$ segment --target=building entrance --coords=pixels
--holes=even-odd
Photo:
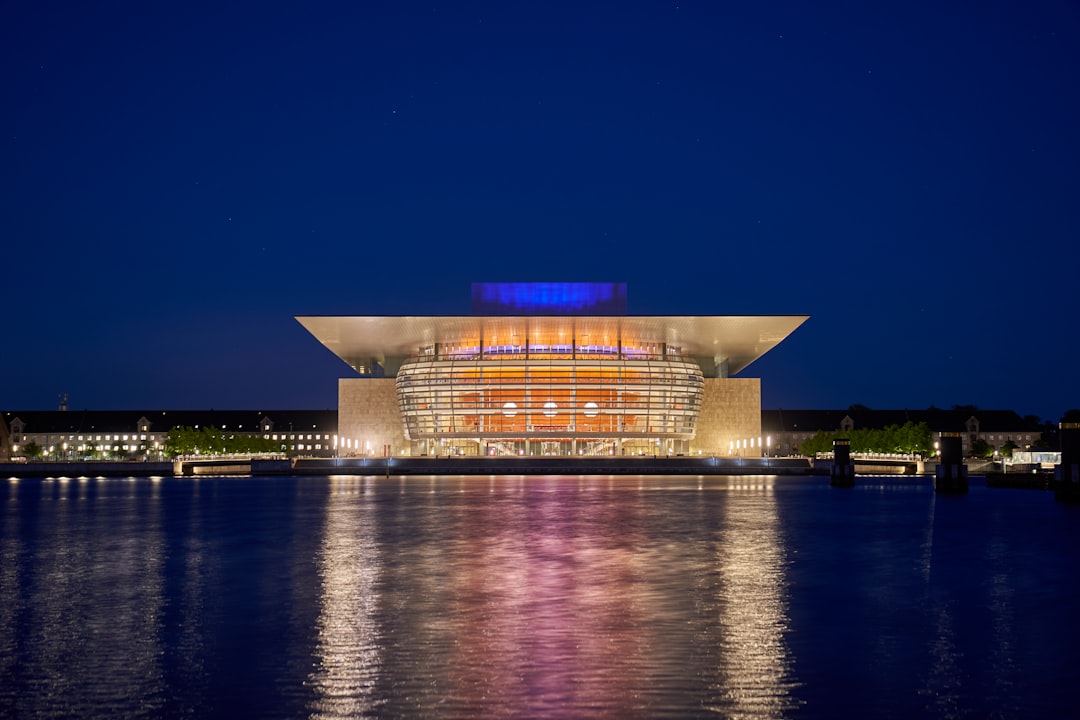
[[[497,439],[486,441],[486,455],[493,456],[608,456],[620,454],[617,439],[587,439],[551,438],[550,439],[524,440],[520,439],[504,440]]]
[[[550,456],[627,456],[670,455],[686,452],[686,442],[672,439],[640,438],[548,438],[531,439],[511,438],[429,440],[421,452],[428,455],[447,456],[499,456],[503,457]]]

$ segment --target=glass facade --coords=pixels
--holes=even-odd
[[[703,375],[697,363],[683,359],[678,349],[659,343],[583,344],[538,336],[520,343],[482,345],[480,341],[427,345],[400,367],[396,377],[397,397],[407,439],[416,443],[419,453],[473,455],[566,455],[667,454],[685,452],[694,430],[702,399]]]

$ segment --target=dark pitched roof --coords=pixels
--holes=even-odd
[[[854,408],[845,410],[762,410],[762,431],[775,433],[782,432],[803,432],[834,431],[839,430],[845,417],[850,417],[854,428],[882,428],[892,425],[902,425],[908,422],[917,423],[925,422],[933,432],[967,432],[967,421],[973,416],[978,420],[980,432],[1016,432],[1026,430],[1038,431],[1042,428],[1033,426],[1013,410],[977,410],[969,409],[947,410],[932,408],[924,410],[874,410],[863,408]]]
[[[3,411],[3,418],[10,429],[12,419],[19,418],[24,424],[24,431],[30,433],[138,432],[138,421],[145,417],[150,423],[150,432],[165,432],[175,427],[214,426],[225,429],[255,431],[264,417],[271,421],[275,432],[309,430],[334,433],[337,429],[337,410],[153,410]]]

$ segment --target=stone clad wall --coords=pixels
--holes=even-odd
[[[351,439],[360,447],[350,452],[355,455],[363,455],[368,442],[375,457],[382,457],[384,444],[390,445],[392,454],[399,455],[411,446],[405,438],[396,396],[394,378],[344,378],[339,380],[338,417],[339,453],[343,458],[350,455],[344,439]],[[690,453],[696,455],[700,449],[703,454],[728,455],[729,442],[749,438],[758,438],[761,434],[760,378],[705,378],[701,410],[694,439],[690,443]],[[740,454],[759,458],[762,452],[756,447]]]
[[[339,456],[365,455],[368,442],[375,457],[383,457],[383,445],[390,445],[392,455],[399,455],[410,447],[405,437],[397,402],[394,378],[343,378],[339,380],[338,415]],[[360,448],[349,450],[344,443],[344,439],[352,439]]]
[[[694,438],[690,442],[690,451],[694,456],[700,451],[704,454],[728,455],[730,442],[750,438],[758,438],[761,434],[761,395],[759,378],[705,378],[701,409]],[[752,457],[760,457],[762,453],[758,447],[738,453]]]

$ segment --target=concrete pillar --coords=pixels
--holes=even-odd
[[[1080,423],[1059,423],[1059,438],[1061,454],[1061,459],[1055,470],[1054,486],[1056,500],[1075,501],[1080,500]]]
[[[963,460],[962,443],[962,434],[953,432],[942,432],[940,438],[940,453],[939,462],[936,469],[935,488],[936,492],[957,493],[964,493],[968,491],[968,469]]]
[[[835,438],[833,442],[833,462],[830,475],[830,484],[834,487],[852,487],[855,483],[855,467],[850,455],[850,439]]]

